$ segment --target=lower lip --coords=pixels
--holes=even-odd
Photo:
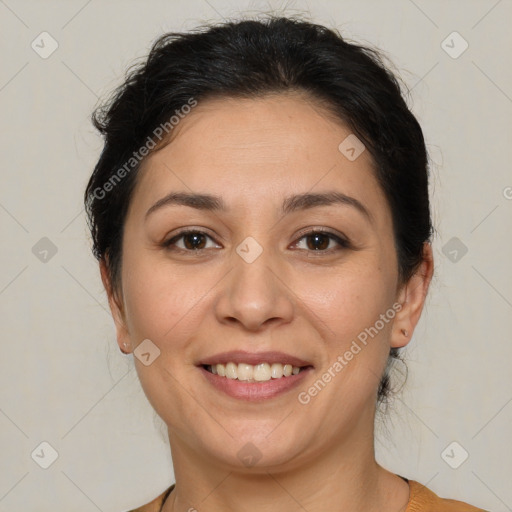
[[[210,372],[203,367],[199,367],[206,379],[217,389],[234,398],[249,401],[260,401],[273,398],[297,387],[306,377],[313,368],[309,367],[299,372],[298,374],[262,382],[250,382],[237,380],[219,376]]]

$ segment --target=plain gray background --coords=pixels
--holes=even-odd
[[[345,37],[383,49],[412,91],[412,107],[423,127],[431,156],[434,221],[438,234],[434,242],[436,273],[423,316],[406,353],[409,374],[406,386],[378,428],[377,459],[391,470],[427,485],[442,496],[460,499],[494,511],[512,511],[512,381],[511,377],[512,277],[510,267],[512,252],[512,139],[511,0],[435,0],[275,2],[221,0],[133,1],[59,1],[0,0],[2,64],[0,68],[1,158],[0,218],[2,233],[0,300],[3,339],[0,378],[0,512],[91,511],[122,511],[151,500],[174,481],[164,425],[155,416],[140,387],[131,357],[120,354],[96,262],[92,257],[82,204],[83,191],[103,144],[88,119],[96,103],[121,82],[127,66],[145,55],[154,39],[164,31],[188,30],[201,23],[287,7],[282,13],[309,12],[314,21],[338,28]],[[51,459],[51,448],[40,443],[47,442],[59,455],[46,470],[39,465]],[[59,47],[48,56],[53,44]]]

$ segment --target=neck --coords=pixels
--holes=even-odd
[[[306,510],[310,512],[323,512],[336,508],[345,512],[357,512],[361,510],[372,512],[392,510],[399,512],[405,510],[409,496],[409,488],[406,482],[378,465],[374,457],[373,418],[368,429],[355,428],[342,440],[332,440],[330,444],[307,456],[300,454],[300,464],[295,460],[287,464],[270,467],[237,468],[225,465],[213,458],[208,458],[170,432],[169,436],[176,479],[176,487],[164,504],[162,512],[182,512],[207,510],[211,512],[238,512],[242,510],[261,510],[287,512]]]

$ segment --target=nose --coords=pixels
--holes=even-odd
[[[257,331],[270,324],[289,323],[293,317],[294,309],[293,293],[286,283],[286,277],[270,251],[264,250],[254,261],[248,262],[237,254],[233,254],[233,269],[221,282],[221,291],[215,306],[215,311],[218,321],[225,324],[229,323],[242,325],[246,330]]]

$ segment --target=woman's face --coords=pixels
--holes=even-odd
[[[128,342],[139,357],[133,358],[146,396],[169,428],[171,443],[203,460],[240,468],[250,465],[291,467],[358,438],[370,446],[377,388],[391,347],[407,343],[399,328],[406,328],[410,335],[420,315],[423,297],[404,307],[405,289],[399,287],[390,209],[372,171],[370,152],[354,145],[350,138],[339,148],[351,131],[323,114],[315,104],[292,94],[249,100],[214,99],[200,104],[174,128],[174,141],[146,159],[127,214],[122,251],[122,291],[114,308],[119,343]],[[225,369],[248,381],[215,375],[202,365],[236,363]],[[215,196],[216,200],[161,201],[170,194]],[[303,368],[299,374],[279,377],[282,363]],[[195,233],[178,236],[185,229]]]

